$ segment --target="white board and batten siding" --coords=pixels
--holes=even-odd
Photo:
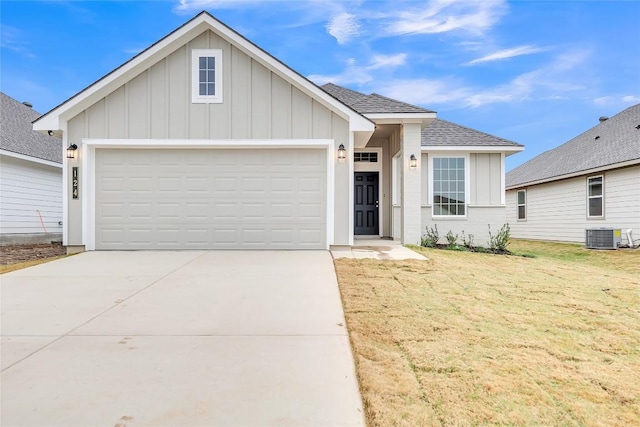
[[[443,241],[445,236],[448,231],[458,235],[460,242],[464,231],[465,236],[473,235],[475,244],[479,246],[487,246],[489,237],[489,226],[494,234],[506,223],[506,209],[502,201],[503,179],[502,181],[503,159],[500,153],[453,152],[446,154],[453,157],[464,156],[468,159],[466,166],[469,170],[469,191],[465,216],[434,217],[432,205],[429,198],[430,190],[428,185],[431,181],[429,175],[431,171],[430,156],[442,156],[437,152],[423,152],[421,158],[422,190],[421,188],[422,216],[422,235],[428,227],[437,227]]]
[[[587,218],[587,175],[523,188],[526,192],[526,220],[517,220],[516,189],[507,191],[507,217],[510,224],[512,237],[526,239],[584,243],[586,228],[611,228],[632,229],[635,236],[640,236],[640,166],[626,167],[588,176],[604,175],[604,190],[605,194],[604,205],[605,214],[603,218]]]
[[[0,230],[3,242],[32,242],[38,239],[44,242],[60,239],[62,231],[60,223],[62,219],[62,168],[12,157],[0,154]]]
[[[235,141],[281,141],[280,147],[253,148],[273,161],[273,155],[264,154],[271,150],[275,152],[289,144],[298,156],[305,150],[314,155],[321,151],[324,156],[324,206],[331,204],[334,218],[328,219],[325,212],[322,221],[332,223],[326,230],[332,233],[331,239],[323,236],[324,244],[347,244],[351,235],[348,221],[336,221],[335,218],[349,218],[349,188],[336,185],[330,189],[326,188],[328,170],[333,170],[332,182],[349,182],[349,169],[347,163],[327,166],[326,156],[336,148],[325,145],[322,149],[297,147],[296,141],[307,140],[334,141],[335,145],[349,143],[349,122],[287,81],[282,77],[212,31],[207,30],[157,62],[68,121],[67,144],[75,143],[80,147],[92,140],[144,141],[149,140],[171,142],[173,150],[188,145],[194,140],[227,143]],[[223,103],[198,104],[191,101],[191,53],[192,49],[222,49]],[[69,225],[66,244],[83,246],[88,239],[83,235],[83,206],[84,200],[68,198]],[[95,235],[96,247],[106,248],[115,234]],[[239,242],[252,242],[249,231],[236,228],[235,235]],[[262,170],[266,186],[271,182],[277,171],[266,167]],[[272,236],[265,236],[266,241],[288,240],[267,227],[264,232]],[[125,159],[124,151],[142,148],[133,144],[131,147],[118,147],[115,154]],[[82,168],[85,160],[81,154],[68,165]],[[298,179],[299,166],[291,164],[289,169],[293,180]],[[290,237],[290,241],[304,242],[306,238],[301,228],[297,237]],[[234,165],[237,171],[250,170],[251,166],[238,162]],[[221,247],[223,240],[208,238],[211,247]],[[223,197],[215,191],[202,196],[206,198]],[[237,214],[246,216],[251,214],[238,206]],[[193,192],[187,185],[180,188],[186,194]],[[184,167],[184,180],[189,177],[189,167]],[[310,246],[316,246],[318,241],[310,238]],[[100,148],[96,148],[96,160],[100,159]],[[96,180],[104,171],[96,169]],[[207,179],[215,181],[219,178],[211,174]],[[206,156],[213,152],[222,153],[217,147]],[[96,224],[105,219],[96,217]],[[120,248],[136,246],[122,244]]]
[[[148,150],[96,149],[96,236],[95,249],[322,249],[326,248],[327,212],[327,156],[325,149],[285,149],[263,150],[217,149],[158,149]]]

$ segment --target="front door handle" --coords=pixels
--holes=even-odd
[[[380,201],[376,200],[375,205],[376,208],[380,207],[379,206],[379,202]]]

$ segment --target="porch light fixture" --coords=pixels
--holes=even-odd
[[[415,155],[413,153],[410,157],[410,163],[409,161],[410,168],[415,169],[417,166],[417,159]]]
[[[69,159],[71,159],[75,158],[75,152],[77,149],[78,148],[76,144],[71,144],[67,149],[67,153],[66,157]]]
[[[346,158],[346,150],[343,144],[340,144],[338,150],[338,159],[342,160]]]

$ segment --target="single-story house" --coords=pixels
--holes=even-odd
[[[565,143],[530,160],[506,174],[507,200],[507,212],[512,236],[516,238],[585,243],[586,229],[614,228],[622,230],[623,240],[628,229],[632,230],[638,238],[640,233],[640,104],[630,107],[610,118],[601,117],[599,124]]]
[[[32,109],[32,105],[27,102],[22,103],[1,92],[0,94],[0,245],[36,243],[48,243],[62,240],[62,143],[59,138],[33,131],[32,122],[41,115]]]
[[[438,223],[443,230],[462,227],[473,233],[474,226],[504,223],[504,157],[523,149],[520,145],[436,119],[435,112],[377,95],[366,95],[333,85],[317,86],[204,11],[161,40],[34,122],[34,130],[59,132],[71,153],[64,163],[64,243],[70,251],[134,249],[317,249],[353,245],[355,236],[392,237],[406,243],[418,243],[426,225]]]

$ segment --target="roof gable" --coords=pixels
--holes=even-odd
[[[640,162],[640,104],[628,108],[556,148],[543,153],[514,169],[506,174],[506,182],[507,188],[540,181],[551,181],[585,171],[606,167],[613,167],[618,164],[636,161]]]
[[[444,120],[440,119],[435,119],[424,128],[422,132],[422,146],[471,146],[524,147],[514,142],[479,131]]]
[[[50,111],[34,122],[34,129],[41,131],[62,129],[66,122],[133,78],[140,72],[150,67],[205,31],[211,30],[303,92],[348,121],[352,131],[372,132],[375,126],[372,122],[335,98],[331,96],[307,79],[208,13],[203,11],[192,19],[125,63]]]
[[[41,115],[28,106],[0,92],[0,149],[10,152],[47,161],[62,164],[62,151],[61,142],[58,138],[42,134],[37,132],[32,129],[32,122]]]

